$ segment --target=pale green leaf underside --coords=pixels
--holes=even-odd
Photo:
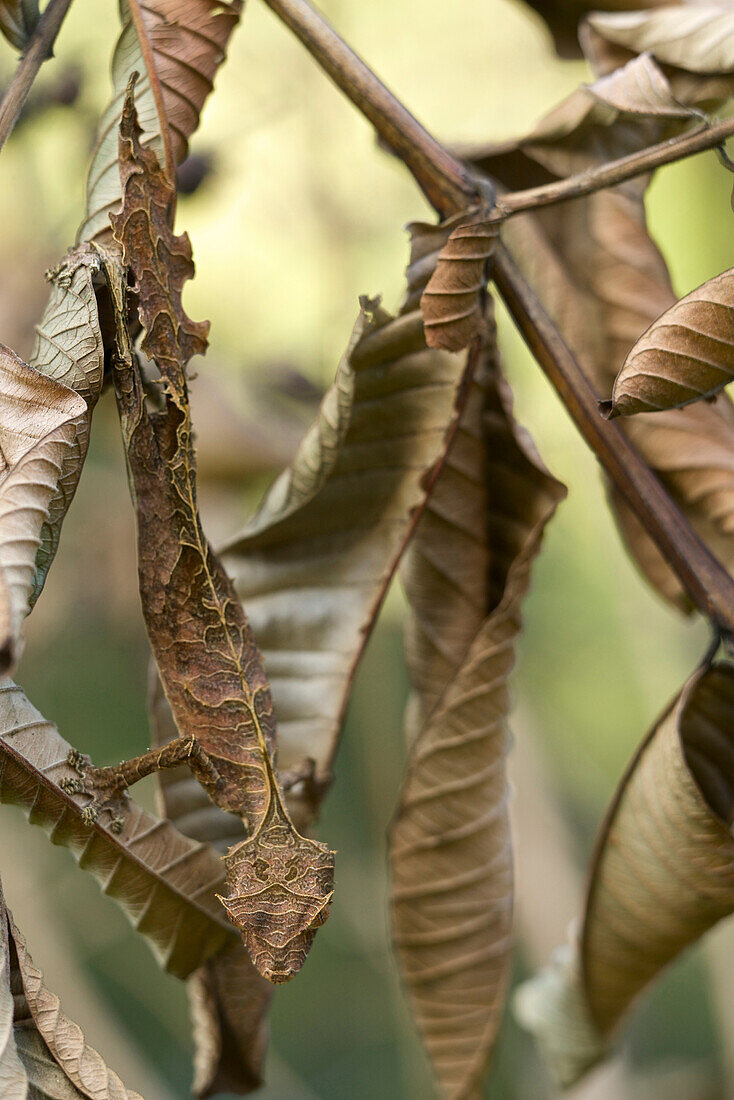
[[[61,466],[55,491],[49,502],[40,533],[40,541],[35,559],[35,572],[29,603],[32,607],[40,594],[58,546],[62,524],[77,487],[88,448],[92,412],[101,392],[104,370],[104,347],[100,328],[94,282],[100,267],[99,257],[92,249],[83,246],[71,252],[51,277],[51,294],[40,323],[36,328],[36,338],[30,363],[39,372],[77,392],[86,402],[87,412],[79,418],[72,444]]]
[[[224,59],[228,40],[237,23],[242,6],[240,0],[188,0],[185,5],[178,0],[119,0],[122,28],[112,59],[113,96],[101,118],[87,183],[87,215],[78,233],[78,241],[91,240],[110,231],[109,214],[120,206],[121,190],[118,163],[118,132],[126,88],[131,74],[136,71],[140,74],[134,93],[139,123],[143,131],[142,143],[152,148],[171,176],[186,155],[189,137],[197,128],[202,107],[211,90],[215,73]]]

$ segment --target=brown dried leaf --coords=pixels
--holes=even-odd
[[[44,376],[26,364],[8,348],[0,344],[0,672],[6,672],[16,664],[22,650],[22,624],[29,611],[36,569],[36,557],[52,504],[66,473],[78,460],[76,441],[87,413],[86,401],[61,383]]]
[[[193,974],[187,983],[195,1046],[193,1090],[197,1096],[207,1097],[223,1091],[244,1095],[262,1085],[262,1069],[267,1043],[267,1015],[274,988],[256,970],[242,945],[237,944],[221,952]],[[201,786],[186,767],[160,772],[158,778],[161,809],[184,835],[203,843],[210,843],[221,853],[243,839],[244,833],[240,819],[219,809],[209,799]],[[154,744],[160,747],[177,736],[178,732],[156,671],[152,668],[150,709]]]
[[[603,102],[620,111],[636,114],[688,119],[693,115],[691,108],[679,103],[675,97],[665,76],[649,53],[644,53],[621,68],[612,70],[607,76],[600,78],[588,87],[588,91]]]
[[[734,665],[724,662],[698,670],[645,738],[621,782],[600,833],[592,862],[580,943],[574,942],[569,956],[557,961],[521,992],[520,1017],[539,1036],[555,1076],[568,1087],[606,1053],[609,1036],[640,992],[675,958],[720,920],[734,912],[734,786]]]
[[[480,300],[481,291],[486,284],[485,269],[498,233],[498,227],[486,223],[487,211],[481,208],[467,214],[460,214],[442,224],[441,231],[450,231],[450,236],[439,254],[435,269],[422,295],[421,302],[428,347],[457,352],[466,347],[480,330],[482,314]],[[415,224],[409,228],[414,235],[433,228]]]
[[[396,318],[366,299],[335,380],[290,467],[276,480],[251,524],[223,549],[224,561],[246,606],[270,676],[279,728],[279,767],[282,774],[298,775],[313,760],[314,776],[292,786],[287,799],[301,827],[313,820],[329,784],[353,676],[387,589],[456,428],[468,356],[427,349],[419,300],[447,237],[433,226],[427,238],[414,238],[405,304]]]
[[[646,181],[641,180],[531,215],[511,219],[503,229],[506,242],[601,396],[609,392],[618,366],[643,331],[676,300],[663,258],[647,233],[643,198]],[[730,567],[734,567],[734,409],[723,394],[714,403],[649,416],[644,413],[623,425],[627,433],[713,551]],[[475,152],[479,165],[513,189],[544,183],[577,167],[587,167],[608,156],[629,152],[647,142],[651,133],[636,122],[621,128],[598,112],[580,111],[566,115],[557,109],[524,141]],[[650,582],[684,611],[691,608],[681,586],[642,527],[634,520],[624,502],[616,498],[612,502],[631,553]],[[538,145],[537,133],[546,134]]]
[[[24,1002],[37,1031],[48,1051],[66,1078],[88,1100],[144,1100],[137,1092],[126,1088],[121,1080],[106,1064],[98,1052],[87,1044],[82,1029],[64,1014],[58,997],[45,986],[42,974],[34,964],[24,939],[8,911],[3,911],[2,919],[11,939]]]
[[[217,805],[243,818],[249,835],[225,856],[227,875],[222,903],[241,933],[255,966],[271,981],[286,981],[302,967],[318,926],[325,921],[333,889],[333,853],[324,845],[299,835],[288,815],[274,770],[275,728],[270,691],[261,657],[233,585],[203,534],[196,503],[196,473],[185,372],[190,357],[205,351],[208,324],[193,323],[181,309],[181,289],[194,272],[188,236],[174,237],[169,224],[175,204],[175,193],[152,150],[141,147],[131,81],[120,128],[120,159],[124,203],[120,214],[111,216],[114,234],[137,281],[139,319],[145,331],[142,347],[161,372],[165,408],[156,414],[146,408],[140,375],[132,358],[120,361],[115,384],[137,515],[140,594],[146,626],[163,685],[182,738],[194,738],[218,773],[218,781],[208,789]]]
[[[33,824],[39,824],[57,844],[69,848],[80,866],[94,875],[105,892],[119,903],[139,933],[147,937],[161,966],[178,977],[187,977],[209,957],[237,938],[214,895],[224,879],[221,862],[210,847],[187,840],[170,823],[156,819],[131,800],[126,805],[124,828],[118,836],[105,824],[86,825],[81,814],[89,796],[68,794],[60,789],[59,783],[76,775],[67,762],[70,746],[27,699],[20,688],[8,681],[0,685],[0,802],[21,806]]]
[[[566,490],[544,469],[530,441],[512,420],[510,395],[494,360],[494,330],[486,334],[485,352],[447,460],[418,527],[406,562],[407,593],[418,614],[409,635],[408,658],[417,699],[410,712],[410,724],[419,728],[410,757],[398,815],[391,832],[394,943],[414,1015],[445,1096],[456,1098],[477,1096],[501,1017],[511,958],[512,863],[504,763],[506,750],[507,680],[514,660],[513,645],[520,628],[519,607],[529,583],[530,567],[545,525]]]
[[[552,35],[557,53],[564,58],[582,58],[582,51],[579,42],[579,21],[590,11],[596,8],[595,0],[526,0],[530,7],[537,11],[547,24]],[[668,4],[670,0],[608,0],[604,2],[605,10],[622,11],[656,7]]]
[[[22,52],[28,44],[39,18],[38,0],[0,0],[0,30],[9,42]]]
[[[224,60],[229,39],[237,24],[243,6],[240,0],[120,0],[122,30],[112,60],[113,97],[100,122],[98,140],[92,157],[87,186],[87,216],[78,233],[78,240],[90,240],[109,235],[109,213],[119,207],[122,196],[118,163],[118,131],[126,88],[131,74],[136,71],[142,74],[137,95],[140,118],[144,133],[143,144],[154,149],[170,180],[174,180],[174,170],[186,157],[189,139],[198,126],[202,107],[211,90],[216,73]]]
[[[711,398],[734,378],[734,269],[715,277],[681,299],[654,321],[630,351],[615,381],[611,401],[604,404],[606,415],[613,417],[680,407],[703,398]]]
[[[610,1032],[637,994],[673,959],[723,917],[734,912],[734,841],[731,830],[734,815],[734,665],[722,662],[695,674],[643,743],[621,783],[601,832],[593,862],[581,940],[583,985],[592,1014],[603,1036]]]

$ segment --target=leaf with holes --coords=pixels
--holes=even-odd
[[[511,961],[512,873],[505,768],[507,745],[508,680],[520,625],[520,605],[529,585],[530,568],[546,524],[566,490],[546,472],[529,440],[512,420],[510,396],[495,359],[494,329],[485,334],[486,344],[458,432],[416,532],[405,566],[407,595],[414,611],[407,653],[415,693],[408,717],[414,737],[397,816],[390,836],[394,945],[414,1016],[445,1096],[467,1097],[477,1095],[501,1018]]]

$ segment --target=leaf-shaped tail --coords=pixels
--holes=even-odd
[[[460,428],[416,533],[406,568],[408,595],[418,615],[409,637],[409,662],[417,696],[412,705],[411,724],[420,726],[411,752],[397,818],[391,832],[394,942],[415,1018],[445,1096],[454,1098],[476,1096],[501,1017],[511,955],[512,863],[505,778],[507,682],[514,658],[514,643],[520,627],[520,604],[528,588],[531,563],[538,549],[543,528],[566,491],[544,468],[529,440],[512,419],[509,391],[498,373],[491,330]]]

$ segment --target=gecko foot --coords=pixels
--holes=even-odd
[[[118,835],[124,827],[124,817],[119,814],[123,792],[120,783],[110,776],[107,768],[94,768],[89,757],[75,749],[70,749],[66,761],[78,774],[80,778],[66,777],[60,780],[59,785],[64,792],[70,794],[85,794],[91,796],[92,800],[81,812],[81,818],[84,824],[91,825],[96,823],[101,812],[108,811],[112,816],[109,830]]]

